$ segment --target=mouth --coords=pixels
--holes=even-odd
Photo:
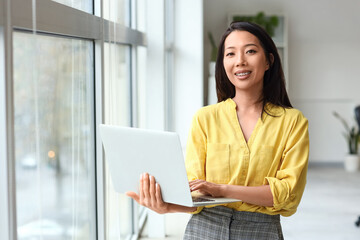
[[[246,70],[240,70],[236,72],[235,72],[234,76],[235,75],[237,79],[241,80],[245,80],[249,78],[251,73],[252,73],[252,71]]]
[[[237,76],[246,76],[250,74],[252,72],[249,71],[245,71],[247,72],[238,72],[234,74]]]

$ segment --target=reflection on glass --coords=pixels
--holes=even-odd
[[[111,0],[103,0],[103,13],[104,19],[124,25],[128,27],[130,26],[130,0],[119,0],[115,1]],[[115,35],[116,33],[116,29],[110,29],[111,31],[115,31]],[[111,24],[110,28],[114,27]]]
[[[104,45],[104,75],[105,79],[104,85],[105,89],[104,93],[105,109],[105,122],[109,124],[128,126],[130,125],[131,94],[130,83],[130,60],[129,55],[130,47],[125,45],[110,44],[106,43]]]
[[[93,1],[91,0],[51,0],[65,5],[66,5],[70,7],[78,9],[88,13],[93,13]]]
[[[105,43],[104,50],[104,56],[105,80],[104,84],[105,118],[105,123],[108,124],[124,126],[130,126],[131,122],[131,110],[130,65],[130,60],[129,56],[130,48],[129,46]],[[107,240],[112,240],[125,239],[132,234],[132,204],[130,198],[122,194],[117,193],[114,191],[109,172],[106,165],[106,185],[105,189],[106,195],[106,232]]]
[[[94,123],[93,44],[89,41],[53,37],[14,32],[14,103],[16,175],[17,219],[18,239],[23,240],[37,239],[56,240],[74,239],[81,240],[95,239],[96,224],[95,213],[96,209],[95,205],[94,162]]]
[[[146,79],[147,53],[147,49],[148,48],[139,46],[138,48],[137,46],[137,126],[141,128],[146,128],[146,97]]]

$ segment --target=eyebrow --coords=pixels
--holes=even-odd
[[[245,47],[254,46],[258,47],[258,45],[254,43],[250,43],[243,46]],[[237,47],[231,46],[229,47],[228,47],[224,50],[229,49],[234,49]]]

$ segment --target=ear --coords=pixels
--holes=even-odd
[[[266,70],[267,70],[271,67],[274,62],[274,56],[271,52],[269,55],[269,61],[267,61],[267,66]],[[270,60],[270,64],[269,62]]]

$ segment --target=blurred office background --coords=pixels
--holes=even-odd
[[[356,0],[287,1],[283,0],[120,0],[0,0],[0,239],[34,240],[97,239],[136,239],[140,238],[159,239],[180,239],[188,218],[187,213],[161,216],[147,211],[123,195],[114,192],[103,153],[97,126],[102,123],[179,132],[184,150],[192,116],[201,106],[216,103],[211,65],[211,44],[207,34],[212,33],[216,44],[234,16],[253,16],[263,11],[266,16],[276,15],[280,22],[273,36],[283,60],[289,95],[294,106],[302,111],[309,120],[310,141],[311,147],[308,185],[298,212],[292,217],[282,219],[286,239],[360,239],[360,229],[354,224],[360,214],[360,172],[345,172],[343,163],[348,146],[342,135],[343,125],[332,115],[335,110],[354,126],[354,107],[360,104],[360,82],[357,70],[360,62],[360,14],[360,2]]]

